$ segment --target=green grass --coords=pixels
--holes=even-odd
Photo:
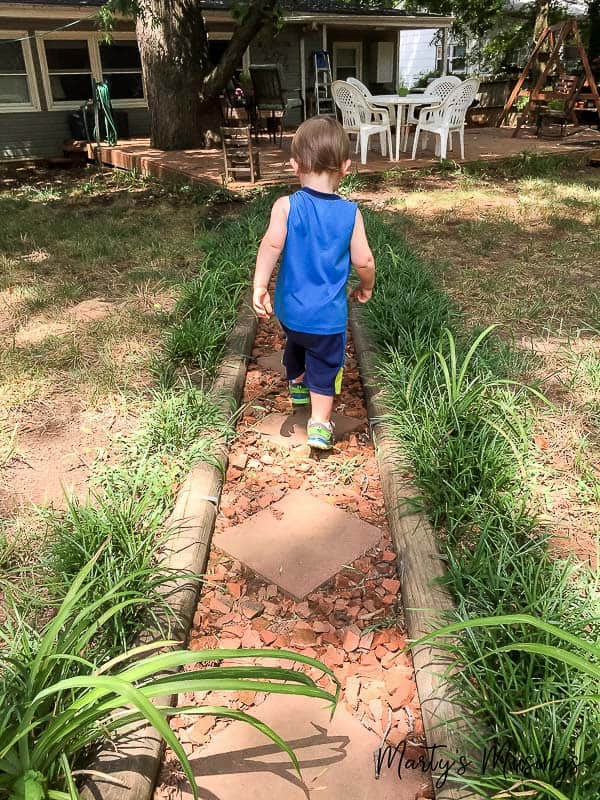
[[[108,537],[110,543],[96,569],[107,583],[124,578],[129,570],[156,568],[156,555],[160,542],[159,532],[179,486],[191,466],[200,461],[213,462],[215,442],[231,435],[231,425],[224,413],[203,390],[190,384],[187,374],[201,370],[202,385],[208,388],[221,358],[227,337],[234,326],[242,293],[249,284],[251,267],[266,206],[259,200],[239,218],[222,218],[217,226],[208,220],[196,229],[196,252],[204,253],[196,270],[199,277],[181,284],[179,300],[172,314],[161,313],[162,339],[156,343],[152,366],[160,384],[152,391],[146,384],[125,383],[123,366],[137,355],[135,343],[149,327],[145,316],[136,309],[123,309],[117,318],[112,317],[92,323],[84,336],[47,336],[39,343],[9,349],[4,355],[5,368],[19,370],[19,382],[13,374],[11,386],[20,386],[26,377],[35,382],[38,369],[43,369],[50,389],[53,375],[68,372],[73,381],[84,382],[93,368],[93,389],[100,403],[104,391],[126,389],[137,405],[139,428],[135,434],[113,442],[109,464],[103,452],[90,477],[90,497],[81,499],[69,498],[66,512],[40,511],[45,526],[44,547],[37,550],[36,584],[41,595],[63,596],[73,578]],[[13,538],[4,532],[3,561],[16,567],[31,563],[23,550],[34,543],[16,517],[12,522]],[[140,625],[134,608],[114,621],[121,627],[111,632],[115,646],[123,647]],[[195,346],[173,352],[172,343],[177,340],[183,325],[192,326]],[[3,458],[10,458],[16,446],[13,436]],[[125,349],[122,336],[125,325],[132,339]],[[149,594],[156,596],[157,587],[145,576]],[[139,287],[145,304],[149,305],[145,287]],[[115,347],[122,348],[122,357],[115,359]],[[12,574],[18,586],[27,581]],[[222,246],[221,236],[231,249]]]
[[[388,424],[398,443],[398,461],[408,467],[420,492],[420,504],[437,527],[447,568],[446,584],[456,599],[457,611],[450,619],[464,626],[470,619],[518,613],[552,622],[595,647],[600,635],[597,581],[581,564],[573,575],[573,567],[550,556],[545,533],[536,522],[533,478],[538,470],[531,453],[531,429],[542,399],[511,379],[522,370],[521,355],[489,332],[468,329],[463,318],[422,261],[380,216],[366,214],[368,235],[377,257],[378,278],[373,300],[362,313],[380,348],[380,373],[391,411]],[[557,640],[546,630],[519,624],[470,628],[444,645],[463,668],[450,677],[452,692],[470,727],[469,748],[508,747],[513,754],[536,760],[528,775],[492,768],[477,787],[485,797],[505,790],[507,798],[538,780],[538,797],[555,797],[558,789],[572,800],[584,800],[599,793],[600,760],[596,733],[600,723],[594,676],[536,652],[542,646],[555,646]],[[560,760],[571,756],[587,766],[565,772]]]
[[[102,456],[93,467],[88,498],[69,498],[66,511],[39,510],[47,528],[44,543],[36,542],[38,560],[31,558],[32,539],[0,537],[0,588],[7,602],[0,651],[0,700],[4,717],[0,730],[0,796],[20,800],[31,797],[77,798],[72,770],[86,761],[90,747],[137,718],[150,721],[177,755],[196,795],[189,761],[165,721],[174,713],[211,714],[239,719],[257,727],[288,754],[297,770],[299,765],[290,747],[268,727],[241,712],[222,707],[152,708],[147,699],[178,691],[259,689],[269,692],[312,696],[336,704],[339,686],[334,695],[324,691],[302,672],[255,666],[195,670],[165,677],[165,671],[193,663],[241,656],[230,651],[175,652],[139,661],[123,671],[122,662],[145,655],[143,651],[128,651],[140,630],[151,627],[162,637],[168,636],[173,618],[160,591],[163,583],[174,578],[160,559],[165,538],[176,533],[163,527],[179,488],[190,468],[201,461],[215,463],[215,445],[231,438],[233,428],[227,414],[208,393],[189,382],[188,373],[209,387],[236,319],[240,298],[248,285],[258,242],[268,215],[269,199],[259,198],[236,219],[208,220],[197,229],[197,243],[203,254],[193,280],[183,284],[173,314],[164,316],[162,338],[154,369],[161,380],[135,434],[120,438],[107,464]],[[28,348],[25,367],[35,376],[35,364],[81,376],[89,356],[84,339],[73,336],[67,349],[63,340],[51,336]],[[96,355],[110,353],[109,339],[119,335],[119,322],[109,319],[96,323],[94,334],[105,346]],[[283,651],[267,651],[270,658],[289,658],[332,674],[318,662]],[[36,203],[59,202],[61,190],[31,192]],[[115,720],[110,714],[127,703],[133,710]],[[264,657],[265,650],[243,651],[244,657]]]
[[[91,169],[62,175],[43,176],[24,184],[5,179],[0,195],[0,306],[2,317],[0,340],[0,414],[16,422],[29,415],[32,401],[45,402],[51,395],[53,407],[59,407],[62,395],[77,396],[94,407],[126,396],[130,406],[151,382],[153,360],[169,313],[182,284],[191,278],[203,254],[195,233],[211,208],[206,201],[210,194],[187,193],[117,172],[100,173]],[[100,300],[106,303],[106,316],[101,319],[74,318],[71,313],[81,301]],[[27,383],[26,400],[18,387]]]

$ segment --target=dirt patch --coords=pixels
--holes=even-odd
[[[97,412],[80,409],[76,400],[64,398],[50,408],[46,408],[41,404],[18,429],[14,453],[8,464],[0,472],[0,516],[12,516],[23,506],[31,504],[51,504],[56,508],[65,508],[65,492],[84,497],[91,468],[96,458],[108,449],[116,436],[130,433],[136,427],[136,420],[134,416],[115,409],[108,409]]]
[[[46,322],[40,321],[32,321],[19,329],[14,335],[14,342],[16,346],[25,346],[38,344],[50,336],[62,336],[67,334],[73,330],[73,326],[66,323],[55,321],[50,321]]]
[[[106,319],[115,310],[118,305],[115,301],[109,301],[99,298],[93,298],[81,302],[68,310],[68,314],[76,321],[96,321]]]

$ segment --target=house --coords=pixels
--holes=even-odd
[[[122,19],[116,24],[111,45],[104,41],[93,20],[103,0],[90,0],[76,4],[67,0],[0,0],[0,160],[53,157],[61,154],[64,141],[73,138],[73,115],[91,95],[92,79],[108,81],[114,109],[120,114],[121,135],[139,137],[148,135],[148,111],[133,21]],[[412,15],[398,8],[362,6],[359,0],[288,0],[282,30],[276,35],[260,35],[245,52],[242,67],[246,68],[252,63],[278,63],[282,69],[287,94],[300,93],[308,113],[314,85],[313,51],[324,49],[331,52],[333,79],[354,75],[378,91],[393,91],[400,80],[430,67],[419,63],[415,47],[415,32],[423,31],[428,43],[439,30],[445,31],[452,24],[452,18],[426,14]],[[230,0],[204,0],[203,4],[211,51],[217,60],[233,31]]]

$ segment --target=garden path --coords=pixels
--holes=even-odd
[[[408,742],[405,759],[426,756],[421,718],[410,655],[397,653],[406,644],[396,567],[353,346],[349,341],[343,389],[336,406],[338,440],[332,453],[312,454],[296,415],[292,415],[280,361],[283,340],[275,319],[260,324],[245,383],[244,408],[232,448],[207,572],[190,639],[190,649],[257,647],[287,648],[320,659],[334,671],[344,690],[332,722],[327,710],[311,699],[251,692],[183,695],[180,704],[211,703],[243,709],[269,724],[291,744],[300,762],[304,782],[300,781],[287,756],[255,729],[241,722],[181,715],[171,722],[191,759],[203,800],[235,800],[243,790],[246,800],[313,798],[321,800],[416,800],[433,797],[429,775],[404,766],[398,774],[398,760],[375,781],[374,754],[389,723],[388,743]],[[173,754],[167,750],[154,800],[191,799],[191,792]]]

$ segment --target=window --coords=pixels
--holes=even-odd
[[[93,81],[106,81],[109,87],[112,104],[116,107],[146,106],[140,56],[134,34],[115,32],[111,44],[104,42],[98,33],[45,33],[39,32],[37,41],[47,101],[49,109],[78,108],[93,96]]]
[[[448,49],[446,72],[449,74],[464,74],[466,71],[466,65],[467,53],[466,46],[457,44],[449,44]],[[442,73],[443,61],[443,48],[439,44],[436,49],[436,66],[438,71]]]
[[[333,46],[333,65],[334,75],[336,80],[345,80],[349,77],[354,77],[358,79],[362,79],[362,45],[360,42],[356,43],[339,43],[335,42]]]
[[[92,96],[92,73],[89,49],[87,39],[46,39],[43,43],[49,79],[51,104],[64,103],[83,103]]]
[[[100,52],[100,62],[103,78],[108,84],[112,101],[130,99],[143,99],[144,95],[140,55],[137,44],[135,40],[115,40],[110,44],[101,42],[99,46]]]
[[[35,82],[30,43],[25,32],[1,32],[0,37],[0,112],[17,111],[31,111],[39,109],[39,105]]]
[[[449,49],[448,71],[453,74],[460,73],[464,73],[466,68],[466,47],[462,45],[451,45]]]

